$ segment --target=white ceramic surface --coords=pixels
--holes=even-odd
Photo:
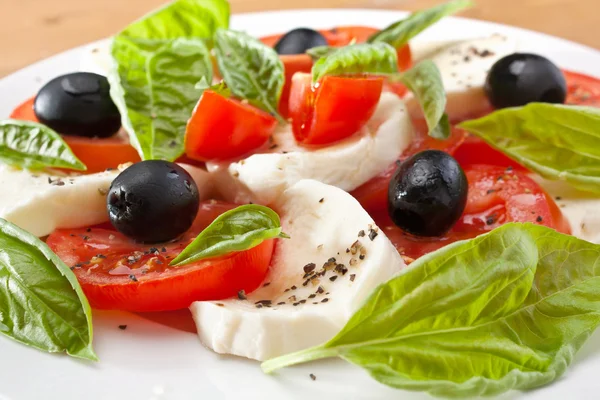
[[[101,361],[94,364],[79,361],[65,356],[45,354],[21,345],[0,336],[0,400],[75,399],[98,400],[181,400],[194,399],[209,400],[232,399],[370,399],[379,400],[402,399],[428,399],[428,395],[390,389],[374,381],[358,368],[337,360],[330,360],[288,369],[273,376],[264,375],[256,362],[230,357],[219,356],[202,347],[196,337],[189,312],[140,315],[115,312],[94,312],[94,344]],[[520,43],[520,50],[536,52],[547,56],[562,67],[600,77],[600,53],[590,48],[545,35],[511,27],[459,18],[447,18],[418,37],[417,42],[459,39],[483,36],[498,32],[516,36]],[[340,25],[368,25],[382,27],[405,16],[403,12],[359,10],[304,10],[240,15],[233,16],[232,27],[256,35],[284,32],[299,25],[324,28]],[[566,375],[554,384],[527,393],[510,392],[500,398],[535,400],[562,399],[600,399],[600,333],[596,333],[584,346]],[[35,93],[44,82],[60,74],[77,70],[86,45],[42,61],[0,80],[0,118],[6,117],[17,104]],[[309,378],[310,372],[317,376],[316,382]],[[119,330],[118,325],[127,325],[127,330]]]

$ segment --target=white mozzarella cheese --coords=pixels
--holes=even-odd
[[[106,209],[106,195],[113,179],[119,174],[119,170],[110,171],[86,175],[72,176],[56,176],[16,169],[4,164],[0,164],[0,185],[3,189],[3,193],[0,197],[0,217],[9,221],[37,236],[45,236],[58,228],[74,228],[97,224],[108,221],[108,215]],[[199,168],[181,164],[191,174],[197,184],[202,199],[208,199],[213,193],[212,183],[209,174]]]
[[[215,174],[214,181],[223,196],[230,201],[239,202],[255,202],[263,204],[271,204],[286,188],[303,179],[313,179],[350,191],[361,185],[385,170],[410,144],[413,137],[413,127],[403,102],[395,94],[383,93],[374,115],[363,129],[354,136],[333,145],[316,149],[302,147],[296,144],[290,125],[278,129],[269,146],[262,152],[233,163],[207,163],[208,171]]]
[[[201,341],[208,347],[219,353],[231,354],[259,360],[263,360],[323,343],[335,335],[376,286],[400,272],[406,266],[395,248],[354,198],[342,190],[313,180],[302,180],[282,193],[274,206],[281,216],[283,229],[291,239],[280,239],[277,245],[270,270],[263,286],[247,296],[246,300],[232,299],[211,302],[207,301],[195,302],[191,307]]]
[[[80,62],[80,71],[85,72],[90,72],[105,76],[107,75],[113,62],[110,53],[110,40],[106,40],[94,44],[85,49],[83,56]]]
[[[490,104],[484,90],[484,86],[488,71],[495,62],[507,55],[514,53],[517,48],[516,39],[501,35],[493,35],[486,38],[467,40],[456,43],[455,42],[436,51],[426,50],[421,52],[421,56],[431,59],[439,68],[447,95],[447,113],[451,119],[463,119],[471,115],[475,115],[490,108]],[[411,115],[417,116],[421,114],[420,106],[413,96],[409,95],[406,99]]]

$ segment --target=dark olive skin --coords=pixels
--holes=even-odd
[[[63,135],[69,135],[104,138],[112,136],[120,129],[121,123],[120,113],[110,97],[109,90],[110,86],[106,77],[97,74],[85,72],[78,72],[60,76],[50,81],[39,90],[34,103],[34,112],[38,119],[43,123]]]
[[[463,212],[467,201],[468,182],[463,170],[454,158],[445,152],[434,150],[427,150],[416,154],[401,163],[390,182],[388,190],[388,213],[394,223],[406,232],[416,236],[429,237],[441,236],[448,232],[458,220]]]
[[[165,242],[176,238],[188,230],[191,226],[197,214],[199,207],[199,196],[198,189],[191,175],[177,164],[170,162],[158,160],[146,160],[131,166],[118,175],[111,185],[107,198],[107,207],[111,223],[121,233],[139,242],[152,243]]]
[[[320,33],[314,30],[307,28],[298,28],[290,31],[281,37],[274,47],[274,48],[278,54],[282,55],[303,54],[309,49],[320,46],[326,46],[328,43],[324,36]]]
[[[567,86],[565,78],[560,69],[548,59],[535,54],[516,53],[504,57],[496,62],[489,71],[485,86],[485,90],[490,101],[495,108],[518,107],[534,102],[553,103],[564,104],[567,94]]]

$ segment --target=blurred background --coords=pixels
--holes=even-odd
[[[66,49],[111,35],[135,19],[166,2],[166,0],[0,0],[0,55],[0,78],[31,63]],[[462,15],[469,17],[498,22],[527,28],[570,39],[600,49],[600,0],[477,0],[477,6]],[[416,10],[444,2],[444,0],[230,0],[233,13],[300,8],[362,8]]]

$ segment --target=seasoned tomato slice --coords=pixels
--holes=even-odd
[[[550,227],[567,234],[571,233],[570,225],[556,204],[544,191],[540,186],[523,172],[488,165],[478,165],[464,171],[469,182],[467,205],[461,218],[448,234],[440,238],[417,238],[407,234],[393,224],[385,212],[380,212],[375,215],[375,220],[394,244],[400,253],[414,259],[458,240],[469,239],[491,230],[503,224],[511,222],[529,222]]]
[[[177,255],[207,226],[220,214],[235,207],[233,204],[207,202],[200,204],[200,210],[192,228],[180,239],[160,245],[147,245],[134,242],[113,229],[91,228],[57,230],[48,237],[47,244],[74,272],[93,308],[113,309],[139,312],[173,310],[188,307],[193,301],[222,299],[234,296],[241,290],[250,292],[258,287],[266,275],[274,249],[274,240],[268,240],[251,249],[218,258],[206,260],[179,267],[170,267],[169,262]]]
[[[566,79],[568,92],[566,102],[566,104],[581,105],[597,107],[600,107],[600,80],[596,78],[589,76],[573,72],[563,70]]]
[[[139,153],[131,146],[128,136],[125,131],[121,131],[114,136],[107,138],[92,138],[77,136],[63,135],[62,137],[74,153],[87,167],[86,173],[100,172],[110,168],[115,168],[124,163],[140,161]],[[31,98],[20,105],[11,113],[10,118],[35,122],[39,122],[33,110],[33,105],[35,98]]]

